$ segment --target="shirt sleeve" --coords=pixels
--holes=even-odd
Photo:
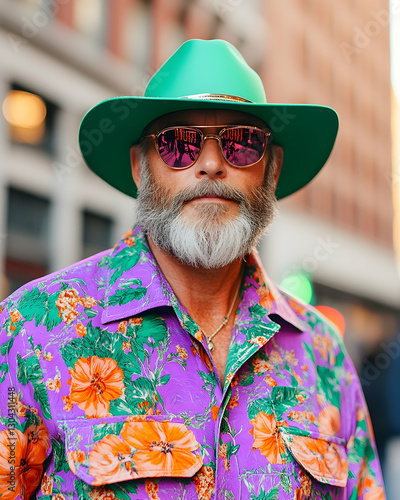
[[[359,379],[355,371],[354,367],[351,362],[352,373],[353,371],[353,382],[355,390],[354,405],[350,412],[354,415],[352,427],[352,433],[347,445],[348,453],[349,478],[348,481],[348,496],[349,500],[363,499],[368,500],[384,500],[386,499],[382,474],[370,417]]]
[[[46,419],[49,423],[46,406],[43,401],[45,385],[43,379],[43,374],[31,339],[26,331],[24,319],[11,299],[7,299],[0,307],[0,496],[10,500],[17,498],[28,499],[32,497],[42,478],[45,462],[51,451],[51,444]]]

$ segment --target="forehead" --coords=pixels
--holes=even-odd
[[[148,130],[152,132],[155,132],[169,126],[182,125],[194,126],[207,125],[207,126],[214,125],[252,125],[264,128],[267,126],[263,120],[251,114],[245,112],[228,110],[214,109],[204,109],[200,110],[187,110],[170,113],[162,116],[149,125]]]

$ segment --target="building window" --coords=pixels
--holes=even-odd
[[[84,210],[82,215],[83,217],[83,233],[82,237],[83,245],[83,258],[85,258],[109,248],[112,246],[112,233],[113,223],[112,219],[106,216],[100,215],[88,210]]]
[[[89,39],[100,45],[104,45],[106,33],[107,6],[105,0],[74,0],[73,9],[73,23],[76,30],[84,35]]]
[[[49,237],[50,203],[48,199],[11,187],[8,190],[7,219],[6,255],[5,269],[8,292],[10,293],[24,284],[47,273],[49,268]]]
[[[12,143],[23,144],[29,146],[37,147],[52,155],[55,153],[55,119],[58,107],[48,100],[34,92],[17,84],[12,84],[10,89],[4,100],[2,107],[3,115],[9,127],[9,137]]]

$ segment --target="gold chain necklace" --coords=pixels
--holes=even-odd
[[[241,278],[239,281],[239,285],[235,294],[229,310],[226,316],[225,315],[222,322],[219,326],[210,336],[207,336],[207,335],[203,329],[199,326],[200,331],[203,333],[206,338],[207,346],[211,353],[214,349],[214,344],[212,340],[222,329],[227,323],[229,319],[231,314],[239,292],[241,283]]]

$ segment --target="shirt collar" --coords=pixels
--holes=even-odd
[[[252,270],[251,277],[256,288],[257,294],[260,298],[259,305],[265,308],[266,314],[270,315],[274,314],[279,316],[302,332],[306,330],[308,326],[306,319],[307,308],[307,304],[303,303],[280,289],[277,286],[268,276],[262,265],[260,257],[257,250],[253,250],[248,259],[246,264],[247,268]]]
[[[107,257],[100,262],[100,266],[106,267],[106,276],[104,304],[101,320],[103,324],[124,319],[141,314],[145,311],[158,307],[175,307],[177,302],[170,287],[159,268],[148,244],[147,238],[139,226],[134,226],[132,230],[123,236]],[[265,309],[267,315],[274,313],[303,332],[306,328],[306,321],[301,319],[307,309],[296,300],[285,295],[268,277],[261,263],[258,253],[254,250],[246,260],[243,286],[245,290],[243,300],[248,303],[250,295],[252,303],[256,302]]]

